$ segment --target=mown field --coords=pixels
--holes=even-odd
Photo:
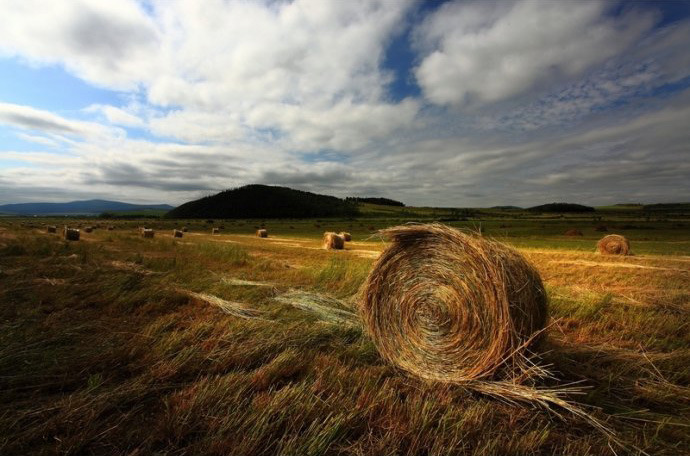
[[[614,431],[622,447],[584,421],[565,412],[498,400],[462,387],[415,380],[384,362],[353,314],[358,289],[385,243],[372,232],[401,222],[400,214],[371,213],[364,219],[204,221],[145,220],[0,219],[0,455],[48,454],[389,455],[529,455],[690,454],[690,220],[682,217],[636,218],[625,213],[608,217],[506,216],[464,220],[445,213],[449,225],[476,230],[517,247],[539,270],[548,290],[551,324],[539,348],[542,364],[549,366],[554,378],[539,381],[540,388],[577,384],[584,393],[570,397]],[[634,256],[614,257],[594,254],[596,241],[607,233],[621,233],[630,239]],[[45,224],[66,224],[102,226],[74,243],[45,232]],[[353,238],[344,251],[324,251],[319,244],[324,230],[351,231]],[[157,229],[155,239],[141,239],[136,228],[143,224]],[[186,225],[190,229],[181,240],[172,238],[172,228]],[[259,240],[252,232],[264,224],[271,237]],[[581,229],[583,236],[563,236],[568,228]],[[210,235],[212,226],[223,227],[219,236]]]

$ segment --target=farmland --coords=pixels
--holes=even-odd
[[[272,220],[99,220],[20,218],[0,218],[0,454],[346,454],[465,454],[470,455],[575,454],[688,454],[690,443],[690,218],[683,214],[642,214],[635,208],[615,208],[592,215],[537,215],[516,211],[487,210],[466,214],[452,210],[367,205],[359,218]],[[385,363],[353,314],[359,288],[385,243],[374,231],[411,220],[435,220],[495,238],[519,249],[538,269],[548,292],[550,319],[547,333],[539,347],[540,361],[554,376],[538,381],[537,387],[579,386],[581,393],[568,397],[612,430],[620,445],[582,419],[561,410],[508,402],[466,388],[418,380]],[[631,242],[633,256],[604,256],[594,253],[596,241],[607,233],[624,234]],[[75,243],[45,232],[45,225],[102,225]],[[351,231],[353,239],[342,252],[321,249],[323,231]],[[155,239],[140,238],[137,229],[141,224],[156,229]],[[187,226],[183,239],[172,238],[172,229]],[[265,240],[252,234],[262,226],[270,232]],[[563,236],[569,228],[578,228],[583,236]],[[211,235],[211,227],[222,227],[219,235]]]

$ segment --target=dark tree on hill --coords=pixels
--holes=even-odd
[[[360,203],[368,203],[382,205],[402,207],[406,207],[404,203],[394,200],[386,198],[380,197],[347,197],[345,201],[350,201]]]
[[[528,210],[532,212],[551,213],[578,213],[593,212],[596,210],[592,207],[577,204],[567,203],[549,203],[551,204],[546,204],[529,208]]]
[[[255,184],[229,190],[186,203],[172,210],[165,215],[169,218],[207,218],[212,219],[235,218],[298,218],[355,216],[358,212],[355,204],[332,196],[315,194],[310,192],[296,190],[285,187],[261,185]]]

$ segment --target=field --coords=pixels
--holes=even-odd
[[[75,243],[45,232],[45,224],[64,225],[66,219],[6,218],[0,220],[0,454],[235,455],[441,455],[602,455],[623,454],[690,455],[690,218],[681,214],[643,216],[634,210],[618,209],[587,216],[532,215],[517,211],[492,211],[470,214],[450,210],[368,207],[364,218],[331,220],[239,220],[179,222],[172,220],[67,220],[68,225],[102,225]],[[382,360],[353,313],[357,292],[384,243],[374,231],[409,220],[427,218],[483,233],[517,247],[539,270],[549,294],[550,325],[539,349],[542,365],[548,365],[554,377],[541,380],[537,387],[579,386],[583,393],[569,397],[615,432],[615,442],[586,421],[562,410],[505,401],[463,387],[426,382],[407,376]],[[594,253],[596,241],[607,233],[620,233],[631,239],[632,257],[602,256]],[[323,251],[319,240],[325,230],[350,231],[354,237],[344,251]],[[145,224],[157,230],[154,240],[140,237],[136,227]],[[267,240],[254,237],[253,231],[263,225],[270,231]],[[184,238],[172,238],[173,227],[189,226]],[[584,236],[564,237],[567,228],[579,228]],[[222,226],[221,235],[210,235],[212,227]]]

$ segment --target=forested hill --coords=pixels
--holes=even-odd
[[[172,218],[298,218],[352,216],[357,214],[357,205],[339,198],[276,186],[271,186],[254,184],[221,192],[215,195],[209,196],[183,204],[167,213],[165,217]]]
[[[528,210],[532,212],[553,213],[578,213],[593,212],[596,210],[592,207],[577,204],[567,203],[549,203],[551,204],[546,204],[529,208]]]

